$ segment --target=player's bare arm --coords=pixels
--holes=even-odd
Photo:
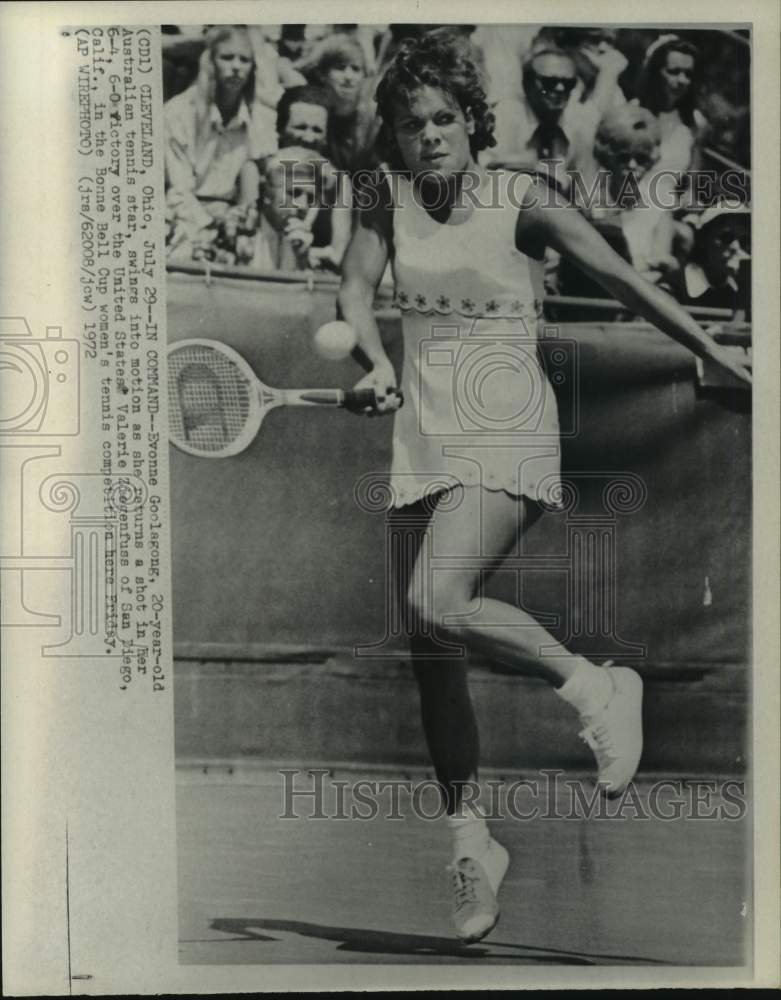
[[[530,246],[539,246],[541,242],[569,257],[591,277],[605,287],[610,294],[672,338],[698,355],[716,362],[746,383],[751,384],[751,373],[728,352],[724,351],[673,298],[647,281],[617,254],[593,227],[574,209],[566,207],[552,207],[545,204],[548,193],[543,183],[539,182],[530,189],[518,220],[516,242],[519,249],[527,253]]]
[[[365,213],[361,223],[355,230],[343,262],[343,277],[338,299],[339,313],[356,331],[358,347],[371,367],[368,373],[355,386],[355,390],[374,389],[378,399],[377,412],[393,412],[400,404],[400,398],[394,391],[396,384],[396,374],[384,348],[373,309],[374,298],[389,259],[389,239],[384,230],[383,209]]]

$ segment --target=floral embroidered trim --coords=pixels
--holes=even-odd
[[[455,313],[475,317],[486,316],[494,318],[517,318],[535,321],[543,316],[541,300],[535,299],[533,303],[525,303],[518,299],[513,300],[508,303],[492,298],[482,303],[468,297],[463,298],[457,303],[448,296],[440,293],[432,302],[426,295],[419,293],[414,294],[400,289],[396,294],[395,305],[402,311],[414,311],[424,314],[437,313],[443,315]]]

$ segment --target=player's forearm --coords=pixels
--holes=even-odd
[[[719,352],[718,347],[711,338],[673,298],[641,277],[638,272],[617,254],[596,231],[574,209],[542,209],[538,217],[538,223],[549,245],[559,252],[568,256],[589,275],[618,300],[675,340],[701,357],[715,357]]]
[[[332,213],[332,229],[331,246],[333,249],[336,263],[341,264],[350,241],[352,233],[351,216],[350,208],[336,207]]]
[[[338,297],[338,310],[340,317],[350,324],[356,332],[358,347],[365,357],[370,368],[375,368],[390,363],[383,345],[373,308],[374,291],[369,287],[345,278],[340,289]]]
[[[652,285],[637,274],[631,271],[628,275],[622,275],[610,283],[610,291],[622,302],[669,336],[701,357],[710,357],[716,354],[718,349],[714,341],[699,325],[671,296]]]

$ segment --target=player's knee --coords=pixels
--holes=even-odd
[[[435,580],[430,586],[420,587],[414,579],[407,594],[408,605],[415,619],[425,625],[440,627],[447,626],[447,618],[462,615],[468,610],[470,602],[469,595],[463,592],[463,588],[449,583],[445,580],[439,582]]]

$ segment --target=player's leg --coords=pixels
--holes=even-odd
[[[409,641],[413,671],[419,691],[421,718],[426,742],[448,815],[455,814],[468,783],[476,781],[479,749],[478,730],[468,686],[466,653],[463,649],[438,639],[407,598],[412,576],[436,499],[408,505],[391,514],[391,545],[393,598],[396,606],[396,618],[401,621]]]
[[[465,943],[480,940],[492,929],[498,918],[497,892],[509,861],[506,850],[490,837],[485,820],[473,800],[476,796],[479,741],[477,725],[468,686],[466,651],[438,639],[418,613],[418,603],[408,601],[407,596],[415,565],[420,557],[434,501],[422,501],[405,507],[392,516],[393,599],[409,640],[414,674],[419,690],[421,717],[426,741],[447,813],[447,823],[452,844],[453,860],[450,866],[453,892],[453,914],[457,934]]]
[[[410,638],[413,667],[420,695],[421,714],[426,740],[447,810],[447,824],[452,842],[453,859],[449,868],[452,880],[454,921],[459,939],[470,943],[481,939],[494,927],[500,913],[496,897],[510,860],[505,848],[492,838],[477,799],[477,776],[479,749],[478,731],[468,685],[466,648],[461,643],[453,644],[439,635],[424,610],[430,582],[431,546],[434,541],[428,529],[431,518],[431,505],[421,504],[415,509],[406,507],[396,531],[403,532],[395,538],[396,566],[396,596],[404,610],[403,620]],[[444,555],[458,559],[475,547],[468,541],[465,549],[452,545]],[[446,495],[438,497],[447,507],[453,498]],[[480,569],[475,567],[476,586],[479,581]],[[418,585],[422,593],[414,593]]]
[[[459,487],[446,503],[439,503],[431,518],[410,585],[409,598],[419,619],[445,641],[457,642],[524,673],[536,673],[550,682],[560,696],[579,712],[584,728],[582,733],[597,757],[600,783],[608,794],[619,794],[634,775],[642,748],[641,710],[642,684],[636,672],[623,668],[599,667],[568,651],[527,612],[506,602],[485,598],[480,591],[483,579],[501,564],[502,559],[528,525],[534,508],[531,501],[498,491]]]
[[[478,729],[468,685],[466,657],[441,658],[441,647],[429,637],[419,635],[412,638],[410,644],[413,668],[419,692],[421,719],[428,749],[447,812],[451,816],[457,812],[464,796],[469,794],[477,779],[479,752]]]

